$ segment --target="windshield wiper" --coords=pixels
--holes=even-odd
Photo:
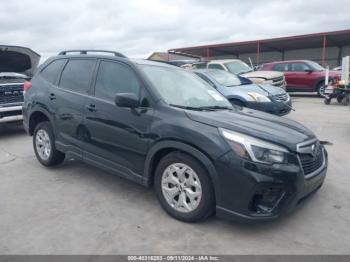
[[[215,105],[217,106],[207,106],[199,107],[200,109],[205,110],[232,110],[232,107],[226,106],[219,106]]]
[[[184,109],[191,110],[195,110],[199,111],[203,110],[202,108],[198,107],[185,106],[173,104],[169,104],[170,106],[179,108]]]

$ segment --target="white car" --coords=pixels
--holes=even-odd
[[[281,88],[286,89],[286,83],[284,75],[282,72],[272,71],[254,71],[252,68],[242,61],[238,59],[226,59],[222,60],[213,60],[208,63],[207,66],[208,69],[217,69],[224,70],[243,77],[249,78],[253,82],[257,84],[270,84]]]

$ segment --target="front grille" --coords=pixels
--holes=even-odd
[[[317,170],[322,166],[324,159],[323,152],[320,146],[318,149],[314,156],[310,154],[299,154],[299,156],[304,173],[305,176],[310,174]]]
[[[285,82],[284,76],[280,76],[282,77],[273,78],[272,81],[272,85],[279,87],[283,87]]]
[[[0,104],[4,104],[19,103],[24,101],[23,92],[23,84],[13,84],[9,85],[0,85]]]
[[[289,101],[289,95],[287,93],[283,93],[281,94],[275,95],[274,98],[276,101],[281,102],[285,102]]]

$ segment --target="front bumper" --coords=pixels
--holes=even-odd
[[[13,106],[6,106],[0,107],[0,123],[6,123],[11,122],[20,121],[23,119],[22,112],[22,105],[17,105]]]
[[[276,115],[281,116],[289,114],[292,108],[292,103],[290,98],[289,101],[285,102],[271,101],[273,102],[246,102],[246,106],[249,108],[269,113]]]
[[[322,185],[326,175],[328,159],[326,150],[322,148],[324,156],[324,160],[322,166],[314,172],[312,176],[305,176],[302,167],[298,164],[289,164],[279,165],[275,164],[271,166],[243,160],[235,157],[233,152],[229,152],[216,161],[215,165],[220,176],[219,183],[220,193],[217,197],[217,205],[216,210],[217,216],[228,219],[245,221],[250,220],[268,220],[275,219],[292,210],[319,189]]]

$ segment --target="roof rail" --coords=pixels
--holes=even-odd
[[[105,50],[64,50],[66,51],[62,51],[57,55],[67,55],[69,53],[80,53],[81,55],[85,55],[89,53],[107,53],[112,54],[119,57],[126,58],[126,56],[118,52]]]

